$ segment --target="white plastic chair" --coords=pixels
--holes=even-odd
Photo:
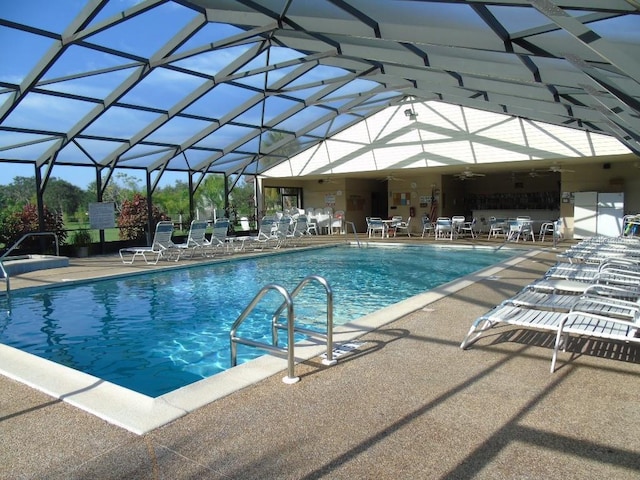
[[[435,224],[435,238],[436,240],[441,238],[444,239],[448,237],[449,241],[453,239],[453,232],[454,230],[451,218],[447,217],[438,217]]]
[[[473,239],[477,237],[476,236],[474,229],[475,229],[476,222],[476,218],[473,218],[471,222],[466,222],[459,228],[459,232],[462,234],[470,234]]]
[[[402,221],[400,221],[400,223],[395,224],[394,229],[395,227],[394,237],[397,233],[402,232],[406,233],[406,234],[409,238],[411,235],[409,228],[411,219],[411,217],[408,217],[406,222]]]
[[[330,234],[338,233],[339,234],[345,234],[344,225],[344,211],[336,211],[334,215],[333,215],[331,219],[330,230]]]
[[[428,236],[430,232],[433,232],[433,226],[429,217],[427,216],[423,216],[422,221],[423,228],[422,229],[422,238],[424,238],[426,232],[427,236]]]
[[[460,215],[456,215],[456,216],[451,217],[452,227],[455,233],[455,234],[459,233],[461,229],[466,221],[465,217]]]
[[[369,238],[375,236],[375,233],[379,231],[381,235],[381,238],[384,237],[386,229],[384,223],[380,217],[367,217],[367,231]]]
[[[490,217],[490,227],[488,235],[488,239],[499,236],[506,237],[507,234],[506,229],[506,224],[504,220],[500,220],[495,217]]]

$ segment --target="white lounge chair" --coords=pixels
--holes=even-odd
[[[231,240],[228,234],[230,222],[227,218],[218,218],[214,223],[212,227],[212,234],[207,249],[223,250],[227,253],[232,253],[231,244]]]
[[[295,240],[296,239],[308,238],[311,234],[307,216],[301,213],[294,222],[293,229],[289,237]]]
[[[205,253],[205,249],[211,244],[205,237],[207,225],[207,221],[201,220],[193,220],[191,223],[186,242],[181,244],[175,244],[175,248],[179,249],[181,254],[188,254],[190,259],[198,250],[204,257]]]
[[[552,332],[556,332],[559,327],[561,321],[567,314],[566,312],[532,309],[512,304],[507,300],[475,320],[460,346],[462,349],[466,349],[472,344],[485,332],[498,324],[505,324],[523,327],[530,329]]]
[[[260,224],[257,236],[249,238],[251,246],[256,250],[262,250],[266,248],[274,248],[278,246],[279,242],[276,234],[277,222],[275,219],[264,217],[260,223]]]
[[[607,315],[593,313],[581,311],[579,304],[573,311],[567,314],[561,321],[558,327],[553,353],[551,367],[551,373],[554,373],[558,355],[559,348],[565,351],[569,343],[569,338],[571,335],[578,336],[584,336],[603,340],[630,343],[640,343],[640,312],[636,312],[635,316],[631,319],[626,319],[618,318]]]
[[[180,257],[180,249],[172,242],[173,224],[171,221],[160,221],[156,226],[154,237],[150,246],[130,247],[123,248],[118,251],[121,259],[124,264],[133,264],[136,258],[141,257],[148,264],[157,264],[160,258],[177,261]],[[147,256],[148,255],[153,258],[152,262]]]
[[[568,313],[578,305],[585,311],[596,313],[603,313],[624,318],[630,318],[634,316],[636,311],[640,310],[640,302],[637,300],[625,300],[619,299],[609,296],[603,290],[602,295],[595,290],[586,293],[581,295],[577,294],[562,294],[537,291],[533,289],[526,288],[507,300],[508,302],[516,306],[544,310],[549,310]]]

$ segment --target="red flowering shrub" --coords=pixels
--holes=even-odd
[[[40,231],[39,220],[37,206],[29,203],[26,203],[22,210],[11,213],[0,221],[0,243],[4,243],[8,249],[25,234]],[[50,210],[45,205],[44,210],[44,231],[57,233],[59,244],[63,244],[66,239],[67,234],[65,230],[62,215]],[[55,245],[53,238],[48,236],[43,237],[31,237],[24,240],[19,248],[24,249],[32,249],[39,245],[43,238],[47,244]]]
[[[135,194],[132,200],[124,200],[121,205],[121,210],[118,218],[119,234],[120,239],[125,240],[146,240],[145,234],[148,222],[147,201],[141,194]],[[159,221],[168,219],[169,218],[156,207],[152,205],[152,223],[154,228]]]

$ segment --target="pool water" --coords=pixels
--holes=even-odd
[[[268,284],[279,284],[291,292],[302,279],[311,274],[325,277],[334,292],[334,325],[343,324],[452,280],[509,258],[513,253],[488,249],[469,249],[422,246],[358,248],[343,246],[284,253],[257,258],[246,258],[220,263],[50,288],[37,291],[12,293],[10,314],[0,323],[0,342],[153,397],[160,395],[223,371],[230,366],[229,332],[232,324],[261,288]],[[269,343],[271,339],[270,323],[272,315],[284,299],[276,292],[269,292],[237,332],[242,336]],[[296,320],[319,326],[326,325],[326,292],[318,283],[309,283],[294,301]],[[238,349],[238,364],[263,355],[265,351],[240,345]],[[283,331],[281,345],[286,337]]]

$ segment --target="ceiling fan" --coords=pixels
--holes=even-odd
[[[337,183],[337,181],[329,177],[325,177],[327,178],[319,179],[318,182],[319,183],[323,184],[321,183],[333,184]]]
[[[533,169],[528,172],[528,176],[532,178],[546,177],[549,170],[541,170],[543,171]]]
[[[478,173],[474,172],[467,168],[460,173],[456,174],[454,174],[454,176],[461,180],[465,180],[474,178],[475,177],[483,177],[486,175],[482,173]]]
[[[397,177],[393,175],[388,175],[380,179],[380,181],[405,181],[404,179]]]
[[[560,165],[554,164],[549,167],[548,171],[555,173],[572,173],[575,171],[574,170],[562,168]]]

